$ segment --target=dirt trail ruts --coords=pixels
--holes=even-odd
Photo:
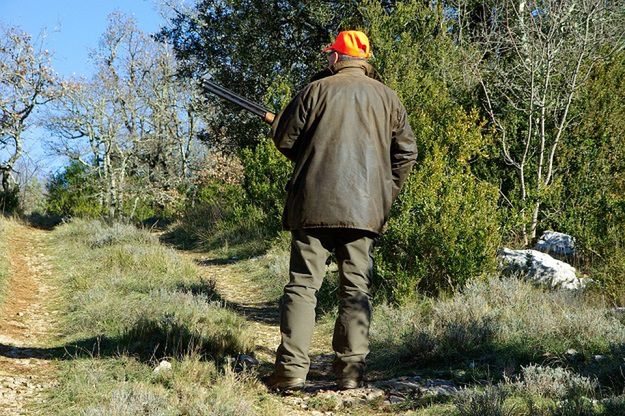
[[[32,414],[32,409],[45,400],[45,390],[53,387],[55,367],[46,352],[55,334],[57,312],[50,307],[56,297],[56,288],[51,281],[52,267],[44,249],[47,232],[23,225],[15,225],[9,227],[8,233],[9,281],[3,298],[0,302],[0,415],[23,415]]]

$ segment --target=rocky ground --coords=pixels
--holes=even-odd
[[[46,232],[22,225],[10,226],[8,239],[10,267],[10,280],[0,310],[0,415],[19,415],[32,414],[45,398],[45,390],[54,387],[54,364],[50,359],[53,355],[50,345],[55,333],[57,311],[52,308],[57,290],[51,281],[52,269],[48,257],[45,253]]]

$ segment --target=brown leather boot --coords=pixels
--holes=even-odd
[[[263,380],[264,384],[271,390],[276,391],[291,391],[300,390],[304,388],[305,384],[305,379],[302,378],[282,376],[274,374],[272,374]]]

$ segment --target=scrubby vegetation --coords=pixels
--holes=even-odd
[[[479,415],[490,416],[505,415],[516,416],[527,415],[546,416],[583,415],[594,416],[604,416],[620,414],[625,410],[623,396],[618,396],[601,399],[599,384],[593,378],[580,376],[566,369],[537,366],[528,366],[523,368],[518,376],[504,381],[495,385],[489,385],[482,389],[467,391],[457,397],[455,401],[456,410],[454,414],[458,416],[475,416]]]
[[[622,318],[592,298],[565,292],[547,292],[515,278],[492,278],[486,281],[474,281],[461,292],[449,298],[434,299],[426,298],[399,308],[383,305],[379,306],[372,332],[372,342],[376,347],[372,354],[372,361],[377,368],[387,369],[393,366],[408,368],[433,368],[450,371],[452,376],[470,379],[481,373],[482,378],[489,371],[491,377],[503,377],[506,371],[516,371],[520,365],[545,362],[572,367],[599,380],[620,392],[624,381],[619,374],[625,338],[625,327]]]
[[[226,358],[250,351],[253,339],[242,317],[225,308],[214,291],[212,282],[201,278],[192,262],[163,246],[148,232],[126,225],[107,226],[98,221],[77,221],[58,227],[53,236],[63,291],[65,344],[72,359],[61,363],[61,386],[53,393],[52,408],[63,414],[192,414],[276,414],[277,408],[257,386],[257,381],[230,373]],[[172,370],[154,374],[153,369],[164,357],[172,362]]]
[[[65,343],[75,357],[62,363],[62,383],[51,404],[71,414],[263,414],[279,411],[254,379],[230,373],[226,357],[250,351],[252,337],[241,316],[225,308],[211,281],[200,277],[193,264],[158,243],[152,234],[127,224],[164,226],[163,240],[180,248],[211,251],[258,282],[265,300],[277,300],[288,273],[289,234],[280,231],[281,210],[292,165],[272,146],[267,126],[202,93],[196,84],[203,75],[277,112],[324,63],[318,53],[339,28],[360,28],[369,34],[381,80],[397,92],[407,110],[419,149],[419,160],[394,205],[386,230],[376,243],[374,287],[377,306],[372,333],[371,367],[383,375],[417,372],[448,377],[468,388],[465,393],[440,405],[415,400],[401,408],[431,414],[482,415],[607,415],[624,413],[622,353],[625,343],[625,319],[612,308],[625,305],[625,56],[623,52],[624,10],[619,3],[562,1],[531,4],[503,1],[492,7],[476,2],[283,1],[278,8],[255,2],[198,0],[187,9],[178,10],[155,37],[141,32],[133,20],[115,13],[95,55],[95,78],[64,83],[48,74],[44,81],[56,88],[47,96],[56,106],[45,123],[58,139],[52,147],[72,161],[47,181],[44,215],[73,220],[53,232],[65,300]],[[584,293],[545,292],[518,280],[497,278],[496,250],[501,247],[531,248],[542,231],[552,229],[573,235],[577,253],[568,259],[595,283]],[[1,171],[0,212],[23,211],[13,158]],[[336,305],[337,269],[329,263],[327,279],[318,296],[318,316],[329,321]],[[11,85],[24,71],[37,72],[8,61],[0,67],[0,89],[31,97],[24,85]],[[28,118],[4,117],[0,150],[15,150]],[[12,224],[0,218],[0,295],[6,271],[4,230]],[[172,372],[155,374],[151,371],[161,358],[173,360]],[[31,38],[16,30],[7,40],[28,46]],[[320,400],[319,410],[333,406]],[[592,14],[581,6],[595,4]],[[6,96],[19,105],[21,97]]]

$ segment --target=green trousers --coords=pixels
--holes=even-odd
[[[370,290],[372,274],[372,262],[371,251],[375,234],[366,231],[347,229],[306,229],[292,231],[290,267],[290,282],[285,286],[281,306],[281,343],[277,351],[275,373],[280,376],[306,378],[310,366],[309,351],[315,320],[316,295],[321,286],[326,270],[326,261],[333,250],[338,262],[340,282],[340,299],[338,316],[335,325],[332,345],[336,355],[333,367],[338,378],[353,377],[363,377],[365,368],[365,359],[369,351],[369,330],[371,315],[371,297]]]

